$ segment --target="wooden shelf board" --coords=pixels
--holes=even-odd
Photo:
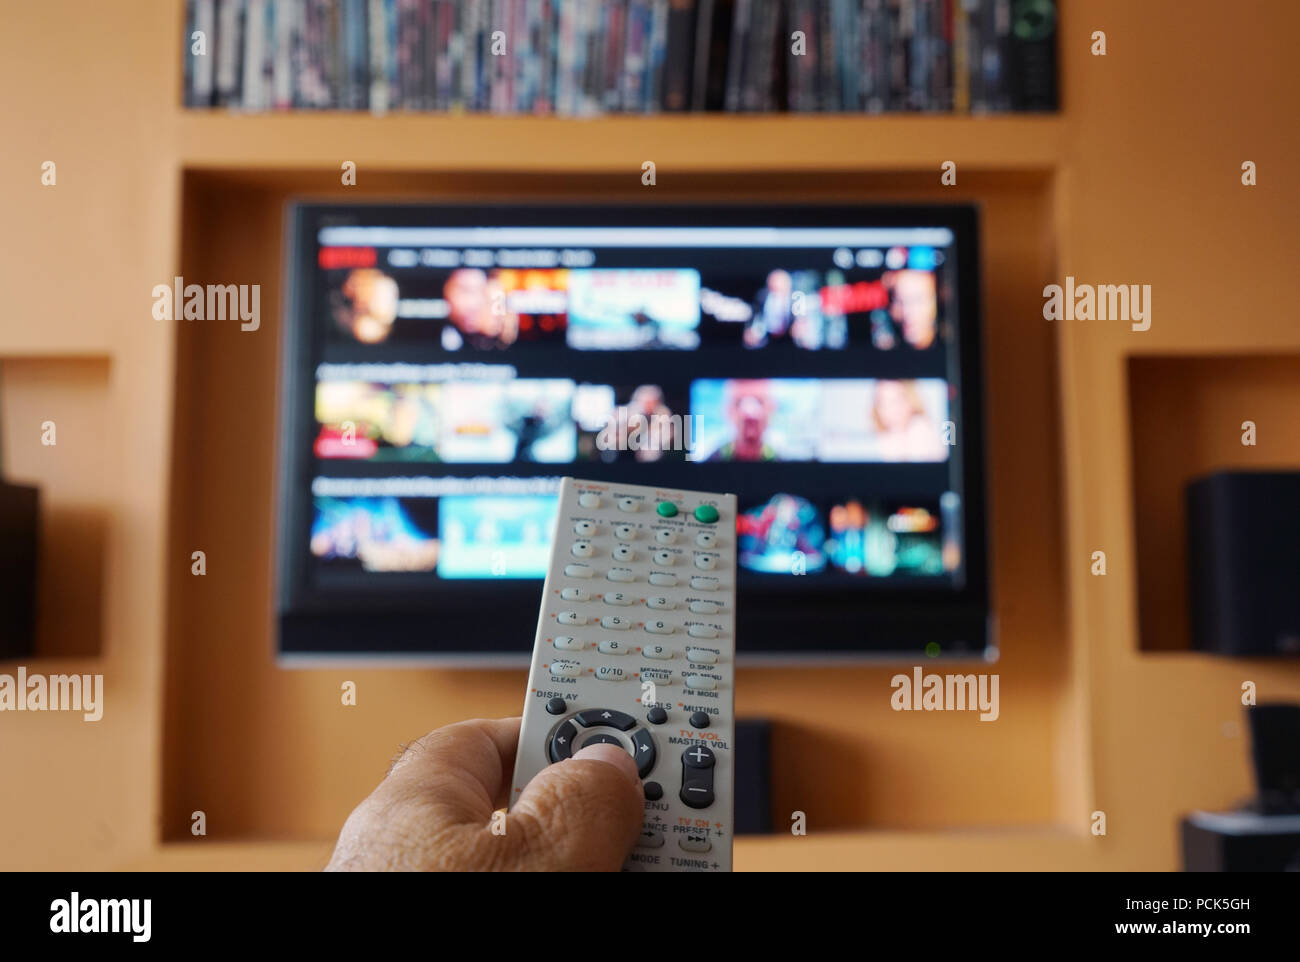
[[[735,844],[737,871],[976,871],[1011,865],[1022,871],[1085,870],[1099,868],[1100,857],[1095,839],[1050,825],[1039,828],[992,828],[976,831],[928,832],[818,832],[802,837],[781,835],[737,837]],[[154,871],[317,871],[327,863],[333,848],[333,840],[296,841],[276,840],[198,841],[164,843],[147,855],[122,866],[129,870]]]
[[[1049,170],[1063,158],[1063,121],[1056,115],[1017,116],[697,115],[616,116],[588,119],[476,115],[318,113],[242,114],[230,112],[180,110],[176,122],[176,138],[183,164],[190,168],[309,167],[355,161],[359,168],[436,171],[626,171],[639,177],[643,161],[654,161],[661,182],[676,172],[935,170],[948,159],[970,170]]]

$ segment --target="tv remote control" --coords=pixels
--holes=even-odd
[[[510,804],[537,772],[592,743],[618,743],[636,759],[645,791],[645,815],[641,836],[623,868],[634,871],[728,871],[732,870],[736,519],[735,495],[565,479],[561,483],[557,518],[534,647]]]

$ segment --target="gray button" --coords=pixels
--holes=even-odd
[[[695,853],[703,853],[711,850],[711,841],[706,832],[692,831],[679,836],[679,847],[684,851]]]

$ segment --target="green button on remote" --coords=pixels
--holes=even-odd
[[[702,523],[710,524],[714,523],[719,519],[719,515],[717,508],[711,505],[700,505],[695,509],[694,514],[695,519]]]
[[[661,501],[657,506],[657,512],[661,517],[670,518],[676,516],[678,512],[677,506],[673,502],[667,501]]]

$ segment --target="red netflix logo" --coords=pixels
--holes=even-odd
[[[377,261],[377,253],[374,247],[326,247],[319,251],[318,260],[319,266],[324,269],[367,268],[374,267]]]

